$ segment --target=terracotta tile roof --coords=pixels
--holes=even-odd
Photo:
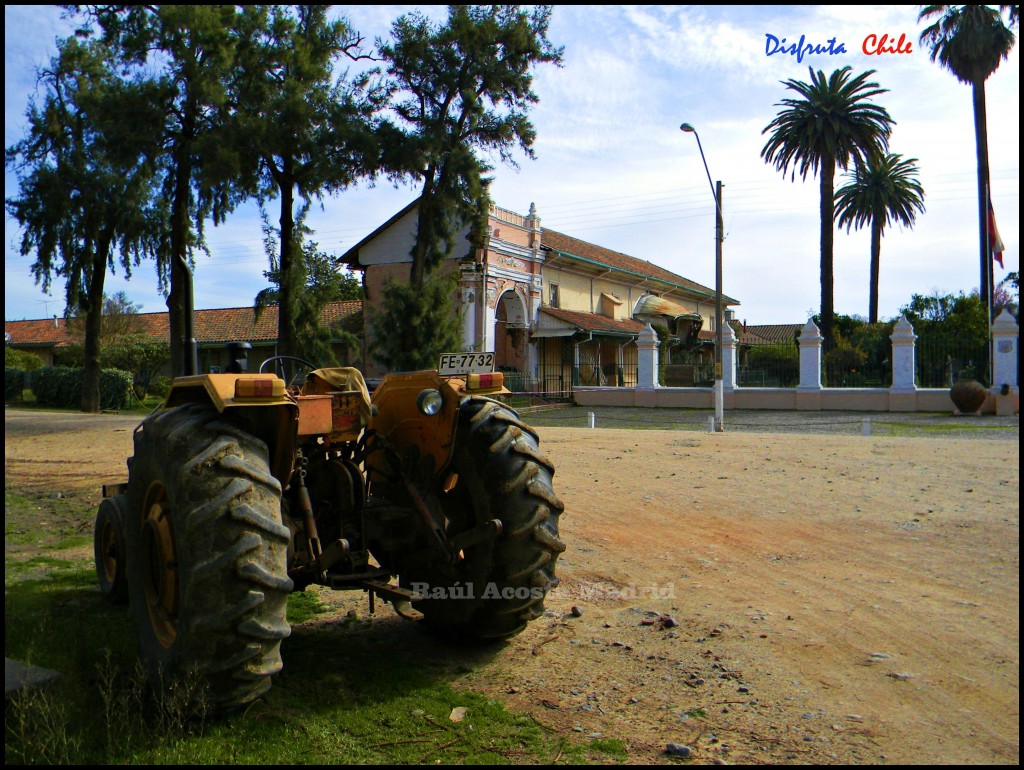
[[[800,324],[779,324],[775,325],[748,325],[737,332],[741,342],[748,344],[768,344],[791,343],[795,342],[802,327]]]
[[[22,321],[5,321],[5,343],[15,346],[29,344],[40,347],[47,346],[60,346],[68,344],[69,340],[66,320],[62,318]]]
[[[596,314],[546,307],[541,307],[540,312],[547,314],[556,319],[575,326],[586,331],[634,335],[639,333],[644,327],[643,323],[633,320],[615,320],[608,317]]]
[[[542,228],[541,235],[541,248],[561,252],[571,256],[598,263],[603,266],[620,270],[640,276],[650,278],[677,286],[708,297],[715,297],[715,291],[649,262],[578,239],[553,230]],[[738,305],[738,301],[723,294],[725,304]]]
[[[195,337],[200,344],[243,340],[253,342],[277,340],[277,319],[276,306],[270,306],[261,315],[257,323],[252,307],[199,310],[195,312]],[[59,317],[55,328],[53,319],[43,320],[5,322],[5,331],[9,336],[9,344],[42,346],[47,345],[64,346],[72,343],[68,334],[65,320]],[[322,313],[322,321],[331,328],[357,333],[362,329],[362,301],[331,302]],[[136,319],[142,333],[163,340],[169,340],[168,313],[137,314]]]

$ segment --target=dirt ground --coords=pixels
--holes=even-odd
[[[548,597],[548,614],[494,654],[466,663],[456,652],[439,653],[435,642],[418,641],[417,655],[444,656],[456,685],[490,693],[552,732],[624,740],[632,763],[673,762],[663,751],[669,743],[688,746],[694,763],[1019,764],[1019,441],[565,428],[540,428],[541,448],[556,464],[555,489],[567,507],[560,527],[567,549],[560,561],[561,586]],[[97,480],[123,481],[135,419],[5,411],[5,486],[98,499]],[[403,645],[422,636],[384,608],[361,631],[373,643]],[[365,612],[365,601],[349,595],[337,600],[337,613]],[[330,626],[329,615],[307,623]]]

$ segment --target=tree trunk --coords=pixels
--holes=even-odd
[[[172,208],[170,247],[170,289],[167,300],[170,341],[170,362],[172,377],[182,376],[185,372],[185,335],[184,302],[185,284],[190,279],[181,261],[187,259],[188,201],[187,183],[182,184],[180,171]],[[185,187],[185,192],[180,192],[181,187]]]
[[[428,273],[426,262],[428,245],[430,239],[427,235],[428,224],[433,214],[433,189],[434,177],[436,170],[432,163],[424,173],[424,185],[417,211],[417,230],[412,255],[413,263],[411,268],[410,283],[417,290],[421,289]]]
[[[878,322],[879,288],[880,260],[880,251],[882,232],[883,218],[876,216],[872,218],[871,239],[870,285],[869,294],[869,323],[874,324]]]
[[[291,159],[285,159],[282,174],[277,175],[281,199],[280,224],[281,251],[280,256],[280,279],[278,297],[278,316],[277,355],[296,356],[295,339],[295,292],[302,289],[294,284],[293,276],[297,255],[294,240],[294,219],[293,215],[294,195],[294,184],[292,176]]]
[[[834,201],[834,187],[835,161],[831,158],[823,158],[821,166],[820,189],[820,240],[821,322],[821,332],[824,339],[823,345],[825,350],[831,349],[833,342],[833,326],[834,306],[833,283]]]
[[[100,346],[102,330],[103,292],[111,239],[108,235],[101,236],[94,257],[89,282],[87,304],[85,313],[84,360],[81,402],[81,412],[98,413],[100,409],[100,377],[101,373]]]
[[[186,106],[180,135],[175,148],[175,177],[171,216],[170,251],[170,289],[167,301],[170,338],[171,372],[173,377],[181,376],[186,370],[185,359],[187,352],[185,346],[185,294],[190,277],[182,262],[188,259],[188,239],[190,228],[192,162],[191,157],[191,144],[194,137],[196,120],[195,115],[196,108],[191,99]]]

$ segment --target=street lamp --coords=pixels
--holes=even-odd
[[[723,311],[722,278],[722,248],[724,236],[724,228],[721,202],[723,185],[720,180],[713,186],[697,130],[690,123],[682,123],[679,130],[693,134],[696,138],[701,156],[716,205],[716,328],[714,396],[715,408],[715,431],[721,433],[724,429],[724,400],[722,352],[723,348],[723,328],[724,324]]]

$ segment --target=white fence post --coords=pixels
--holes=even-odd
[[[993,322],[992,328],[994,363],[994,378],[993,387],[998,388],[1005,384],[1015,391],[1019,384],[1017,380],[1017,346],[1019,342],[1019,330],[1017,322],[1006,308]]]
[[[820,390],[822,386],[821,363],[822,343],[823,339],[818,328],[811,319],[802,329],[798,340],[800,351],[800,376],[799,389],[806,390]]]
[[[890,336],[892,347],[892,381],[891,390],[904,391],[911,391],[916,390],[915,363],[915,343],[916,337],[911,324],[903,314],[894,326],[893,332]]]
[[[1017,322],[1006,308],[1002,313],[992,322],[993,381],[992,386],[995,393],[996,415],[1013,416],[1019,394],[1018,365],[1019,328]],[[1003,394],[1004,385],[1007,392]]]
[[[646,389],[658,387],[658,337],[649,322],[639,334],[637,342],[638,354],[638,379],[637,388]]]
[[[722,379],[724,390],[733,390],[737,384],[737,357],[736,353],[738,340],[731,324],[724,322],[723,335],[722,365],[723,369]]]

